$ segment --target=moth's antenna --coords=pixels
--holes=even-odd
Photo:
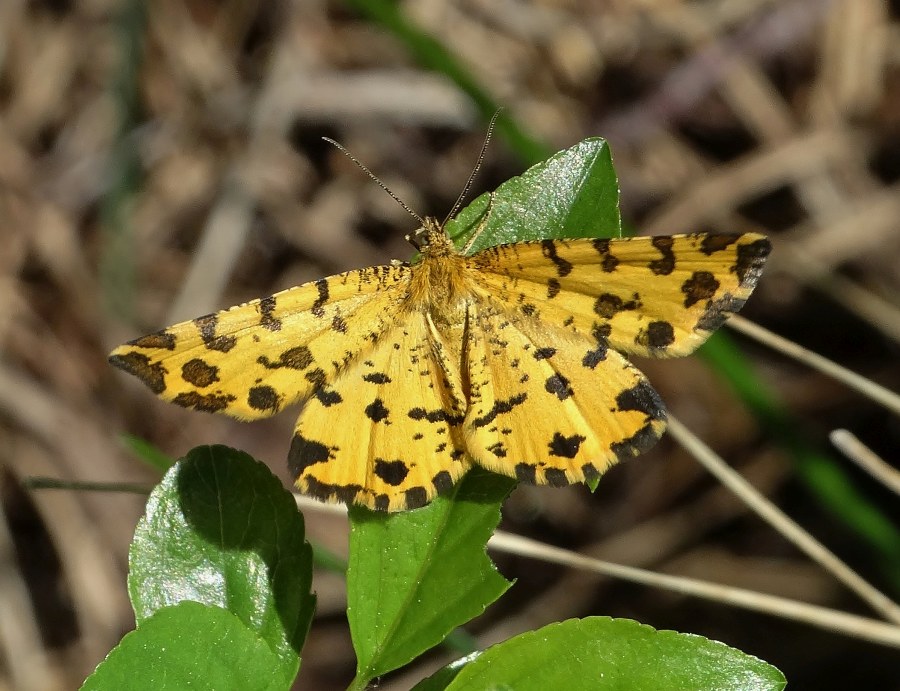
[[[376,176],[360,161],[343,146],[333,139],[326,137],[322,137],[323,140],[333,145],[343,153],[361,169],[396,202],[408,213],[412,216],[423,226],[425,226],[425,221],[405,203]]]
[[[441,224],[442,229],[449,220],[453,217],[460,207],[469,191],[476,176],[479,171],[486,153],[487,148],[491,139],[496,122],[503,108],[499,108],[491,118],[483,144],[475,165],[462,191],[450,211]]]

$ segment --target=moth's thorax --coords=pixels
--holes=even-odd
[[[460,322],[465,309],[465,302],[471,295],[469,270],[465,257],[459,253],[445,232],[435,220],[429,218],[417,234],[421,243],[421,260],[411,268],[413,272],[410,287],[410,299],[413,307],[427,309],[436,321],[448,323]]]

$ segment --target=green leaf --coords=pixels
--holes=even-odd
[[[261,638],[231,613],[223,609],[192,602],[183,602],[175,606],[162,608],[141,623],[138,629],[126,635],[81,687],[82,691],[107,691],[138,688],[159,691],[182,691],[186,689],[219,689],[266,690],[287,689],[290,685],[278,673],[280,662],[277,656]]]
[[[659,631],[631,620],[602,617],[592,617],[553,624],[515,637],[489,648],[469,663],[440,671],[416,687],[417,691],[477,689],[515,689],[519,691],[552,689],[638,691],[665,689],[669,691],[781,691],[787,682],[779,670],[765,662],[723,644],[700,636],[669,631]]]
[[[514,485],[513,480],[474,467],[449,495],[438,497],[427,506],[411,512],[384,514],[357,507],[351,508],[350,556],[347,579],[349,624],[358,661],[356,683],[359,688],[373,678],[399,667],[442,641],[452,630],[479,614],[512,585],[497,572],[485,552],[485,545],[500,519],[499,505]]]
[[[531,240],[590,237],[619,237],[621,233],[618,183],[607,142],[599,138],[589,138],[529,169],[524,173],[505,182],[492,193],[481,195],[446,225],[446,230],[458,247],[464,247],[487,214],[487,220],[481,233],[468,251],[473,253],[492,245]]]
[[[159,609],[188,600],[221,607],[235,614],[244,624],[259,635],[280,658],[282,672],[288,680],[295,676],[299,663],[298,656],[311,622],[315,600],[310,591],[312,567],[311,549],[304,539],[304,523],[291,496],[265,466],[242,453],[222,446],[195,447],[168,472],[148,500],[146,513],[139,523],[130,552],[129,591],[139,626]]]

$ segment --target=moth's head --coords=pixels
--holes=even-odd
[[[423,225],[411,234],[405,236],[406,240],[412,244],[418,251],[427,256],[446,256],[458,253],[440,223],[435,218],[427,217],[423,221]]]

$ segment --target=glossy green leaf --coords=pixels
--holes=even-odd
[[[285,677],[293,678],[299,665],[298,656],[309,627],[314,608],[314,597],[310,592],[312,565],[311,549],[304,539],[304,524],[291,495],[263,464],[240,452],[221,446],[196,447],[170,470],[148,500],[146,513],[139,523],[130,552],[129,591],[139,626],[159,609],[188,600],[221,607],[235,614],[244,624],[259,635],[279,657]]]
[[[124,689],[151,689],[161,691],[240,689],[248,691],[272,691],[289,688],[290,681],[280,676],[280,660],[265,642],[233,614],[223,609],[187,601],[171,607],[164,607],[143,621],[137,629],[126,635],[81,687],[83,691],[118,691]]]
[[[446,229],[459,248],[464,246],[486,218],[482,232],[469,249],[470,254],[493,245],[530,240],[589,237],[618,237],[621,232],[618,183],[607,142],[599,138],[589,138],[529,169],[524,173],[505,182],[492,193],[481,195],[447,224]]]
[[[631,620],[605,617],[592,617],[553,624],[515,637],[488,649],[471,661],[464,660],[440,671],[417,686],[417,691],[480,689],[513,689],[520,691],[554,689],[602,691],[608,689],[623,691],[778,691],[785,687],[786,680],[780,671],[767,663],[721,643],[700,636],[669,631],[659,631]]]
[[[423,508],[398,514],[384,514],[357,507],[350,509],[351,528],[348,573],[348,617],[358,661],[356,681],[360,684],[401,666],[442,641],[453,629],[479,614],[512,585],[498,573],[485,552],[485,545],[500,519],[499,505],[515,483],[510,479],[475,468],[447,496],[440,496]]]

